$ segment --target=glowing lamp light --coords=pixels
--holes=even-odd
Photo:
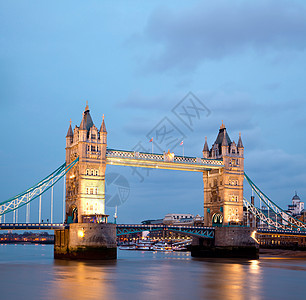
[[[254,231],[253,231],[251,235],[251,237],[258,245],[259,243],[259,242],[256,238],[256,233],[258,232]]]
[[[79,238],[83,238],[84,236],[84,231],[83,230],[79,230],[78,232],[78,236]]]

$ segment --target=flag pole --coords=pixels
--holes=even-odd
[[[184,143],[183,145],[183,159],[184,157]]]
[[[152,143],[152,147],[151,145],[152,148],[150,149],[152,149],[152,153],[153,155],[153,137],[152,137],[149,142],[151,142]]]

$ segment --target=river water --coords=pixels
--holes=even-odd
[[[53,245],[26,245],[0,244],[0,299],[135,299],[276,299],[306,299],[306,259],[262,256],[260,260],[192,259],[189,252],[175,252],[167,253],[118,250],[118,261],[89,262],[53,260]]]

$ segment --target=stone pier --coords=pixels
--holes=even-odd
[[[60,230],[55,230],[54,258],[61,259],[75,259],[98,260],[117,259],[116,229],[116,225],[107,223],[103,224],[93,223],[71,223],[68,229]]]
[[[192,257],[221,258],[236,258],[259,259],[259,246],[257,242],[251,237],[254,234],[255,228],[245,227],[216,227],[215,232],[215,239],[208,239],[194,238],[192,243],[191,252]]]

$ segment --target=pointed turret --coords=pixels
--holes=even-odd
[[[221,145],[222,151],[222,155],[224,155],[228,154],[228,150],[229,142],[228,144],[226,129],[223,123],[223,121],[221,126],[221,128],[223,124],[224,127],[219,129],[222,130],[223,130],[223,137]]]
[[[66,137],[66,147],[68,147],[73,141],[73,131],[71,125],[71,121],[70,119],[70,123]]]
[[[204,146],[203,151],[209,151],[209,149],[207,141],[207,135],[205,138],[205,142]]]
[[[103,113],[102,119],[102,123],[100,129],[100,139],[104,145],[105,144],[107,143],[107,132],[104,119],[104,115]]]
[[[208,158],[209,156],[209,149],[207,141],[207,135],[205,138],[205,142],[203,150],[203,156],[204,158]]]
[[[222,125],[220,127],[218,135],[214,144],[217,144],[219,148],[219,152],[221,152],[221,148],[222,144],[229,146],[232,143],[230,138],[229,137],[224,124],[222,120]]]
[[[241,132],[239,132],[239,136],[238,145],[237,144],[238,148],[243,148],[244,147],[242,141],[241,136]]]
[[[223,139],[221,145],[222,146],[228,146],[229,144],[227,138],[226,130],[224,127],[223,134]]]
[[[104,115],[103,113],[102,119],[102,123],[100,128],[100,132],[104,132],[107,133],[107,132],[104,119]]]
[[[241,137],[241,132],[239,132],[239,136],[238,145],[237,144],[239,155],[243,156],[244,154],[244,148]]]
[[[85,119],[85,114],[83,111],[83,117],[80,125],[79,130],[86,130]]]
[[[88,101],[86,103],[85,111],[84,111],[82,120],[80,126],[80,130],[87,130],[87,131],[93,126],[93,122],[91,116],[89,112]]]
[[[73,137],[73,131],[71,125],[71,121],[70,119],[70,123],[68,131],[66,137]]]
[[[91,117],[89,112],[88,101],[86,103],[85,111],[84,111],[82,120],[79,128],[80,134],[80,141],[86,141],[89,129],[94,125]]]

